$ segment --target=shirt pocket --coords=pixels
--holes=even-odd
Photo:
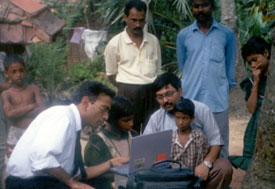
[[[152,78],[156,76],[156,60],[147,59],[146,61],[145,59],[145,63],[142,67],[142,72],[145,77],[147,77]]]
[[[220,42],[213,40],[211,44],[211,48],[210,57],[211,62],[220,63],[222,63],[224,60],[225,56],[225,52],[224,47]]]

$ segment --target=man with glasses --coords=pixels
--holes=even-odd
[[[224,141],[224,145],[221,150],[220,157],[228,158],[229,133],[228,106],[228,102],[229,88],[232,88],[236,86],[234,79],[236,51],[236,42],[234,34],[230,29],[216,22],[212,15],[212,11],[215,10],[215,0],[192,0],[192,11],[196,21],[191,25],[181,30],[177,37],[177,57],[179,70],[182,74],[181,81],[182,82],[183,96],[192,99],[205,103],[211,110],[217,123]]]
[[[204,104],[197,101],[192,100],[195,106],[195,118],[191,125],[192,129],[195,129],[201,131],[207,137],[210,148],[209,152],[205,157],[202,163],[195,167],[195,175],[201,177],[206,183],[206,188],[224,188],[228,187],[231,181],[233,172],[232,167],[230,163],[227,159],[220,158],[218,159],[220,150],[223,143],[218,127],[212,113],[208,107]],[[165,73],[157,77],[153,84],[157,102],[162,107],[154,113],[150,118],[148,123],[145,129],[144,134],[148,134],[170,129],[177,130],[173,111],[176,104],[182,97],[182,91],[180,79],[175,75],[171,73]]]
[[[146,15],[147,7],[145,2],[141,0],[131,0],[126,3],[124,13],[124,20],[127,25],[124,31],[118,34],[111,39],[107,45],[104,53],[106,66],[106,73],[109,79],[118,89],[118,95],[124,96],[130,99],[134,104],[135,109],[134,124],[133,128],[138,132],[142,131],[145,125],[144,125],[148,120],[148,116],[156,109],[156,105],[152,91],[152,82],[157,78],[157,73],[161,71],[161,57],[160,46],[157,38],[153,35],[143,30],[146,23]]]
[[[40,113],[33,121],[20,139],[11,155],[7,166],[6,175],[6,188],[13,189],[21,188],[32,189],[38,188],[45,189],[49,188],[68,189],[66,188],[88,189],[93,188],[79,181],[75,178],[83,179],[83,182],[87,179],[98,176],[109,170],[111,167],[121,165],[128,162],[129,158],[123,157],[114,158],[107,161],[96,166],[84,168],[81,154],[80,135],[81,129],[85,126],[89,126],[96,127],[103,124],[108,118],[108,112],[110,108],[114,92],[99,82],[95,82],[85,81],[77,91],[73,99],[73,103],[69,105],[57,106],[52,107]],[[78,174],[80,169],[81,176]]]

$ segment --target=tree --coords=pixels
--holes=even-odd
[[[225,25],[231,29],[234,33],[236,37],[237,42],[237,46],[236,71],[236,78],[237,82],[244,78],[243,73],[245,73],[245,70],[243,65],[243,61],[241,57],[240,50],[241,44],[240,44],[238,27],[237,24],[237,19],[236,12],[235,1],[233,0],[222,0],[220,1],[221,9],[221,23]]]
[[[234,0],[221,0],[220,2],[221,16],[221,23],[225,25],[231,29],[234,33],[236,38],[237,46],[237,54],[235,68],[235,79],[237,83],[240,83],[243,78],[245,78],[245,73],[246,73],[245,69],[241,55],[241,45],[239,32],[237,24],[236,8]],[[230,114],[236,116],[242,115],[246,113],[247,113],[246,106],[245,102],[243,101],[240,102],[240,99],[244,99],[244,94],[240,88],[241,87],[235,87],[230,93],[229,100],[231,101],[229,102],[230,108]]]
[[[269,68],[269,72],[268,76],[265,96],[259,119],[258,131],[257,135],[256,146],[255,154],[253,158],[252,163],[247,172],[243,181],[243,189],[257,188],[274,188],[275,184],[274,174],[275,172],[275,110],[275,90],[274,86],[275,82],[275,29],[273,29],[271,35],[272,47],[270,63]]]

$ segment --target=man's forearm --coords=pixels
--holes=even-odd
[[[109,76],[108,77],[109,81],[115,86],[117,86],[116,77],[116,75],[111,75]]]
[[[60,181],[64,183],[69,186],[70,182],[72,179],[72,177],[68,174],[65,172],[65,170],[60,167],[55,168],[47,169],[46,172],[50,175],[54,177]]]
[[[68,174],[65,171],[65,170],[60,167],[56,168],[47,169],[46,172],[50,175],[54,177],[71,188],[74,189],[92,189],[94,188],[86,184],[80,182],[74,179]]]
[[[214,161],[219,157],[220,149],[221,151],[221,146],[219,145],[213,145],[215,146],[211,146],[209,151],[205,158],[204,157],[204,161],[208,161],[212,163],[214,163]]]

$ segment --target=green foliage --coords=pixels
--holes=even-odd
[[[87,63],[86,62],[82,62],[75,64],[74,64],[69,67],[68,76],[72,82],[77,83],[82,82],[86,80],[93,80],[98,77],[100,72],[104,72],[104,62],[103,55],[98,55],[100,56],[96,56],[95,59]]]
[[[150,31],[156,35],[160,41],[162,53],[162,62],[163,66],[162,69],[169,71],[177,72],[178,68],[177,68],[176,45],[176,40],[178,32],[183,28],[189,25],[193,21],[193,17],[187,0],[166,0],[168,1],[153,0],[150,4],[150,8],[152,15],[153,24],[149,26]]]
[[[127,1],[128,0],[115,0],[117,1],[111,0],[103,0],[105,1],[99,0],[95,0],[94,3],[95,8],[96,6],[96,11],[101,14],[101,19],[102,17],[103,22],[102,22],[104,26],[112,25],[120,21],[121,21],[122,18],[124,13],[124,6]]]
[[[269,41],[269,37],[271,33],[271,29],[275,26],[275,7],[274,3],[271,3],[270,0],[237,0],[236,3],[237,9],[238,23],[240,34],[240,39],[242,44],[244,44],[250,37],[255,35],[260,36],[264,38]]]
[[[49,101],[51,103],[54,98],[56,93],[56,89],[60,83],[64,80],[64,72],[63,68],[66,62],[66,44],[64,40],[59,39],[54,42],[50,44],[40,43],[35,44],[31,45],[29,49],[32,55],[27,59],[26,63],[27,69],[29,73],[29,77],[30,81],[34,81],[34,82],[39,84],[46,92],[46,97]]]
[[[92,61],[86,62],[81,62],[70,66],[66,75],[67,78],[65,86],[69,86],[71,87],[66,87],[66,90],[64,89],[63,91],[74,91],[77,86],[84,81],[89,80],[98,81],[113,89],[115,89],[115,87],[110,83],[105,74],[104,62],[104,58],[103,55],[97,55]],[[71,97],[65,94],[64,96],[68,99]]]

